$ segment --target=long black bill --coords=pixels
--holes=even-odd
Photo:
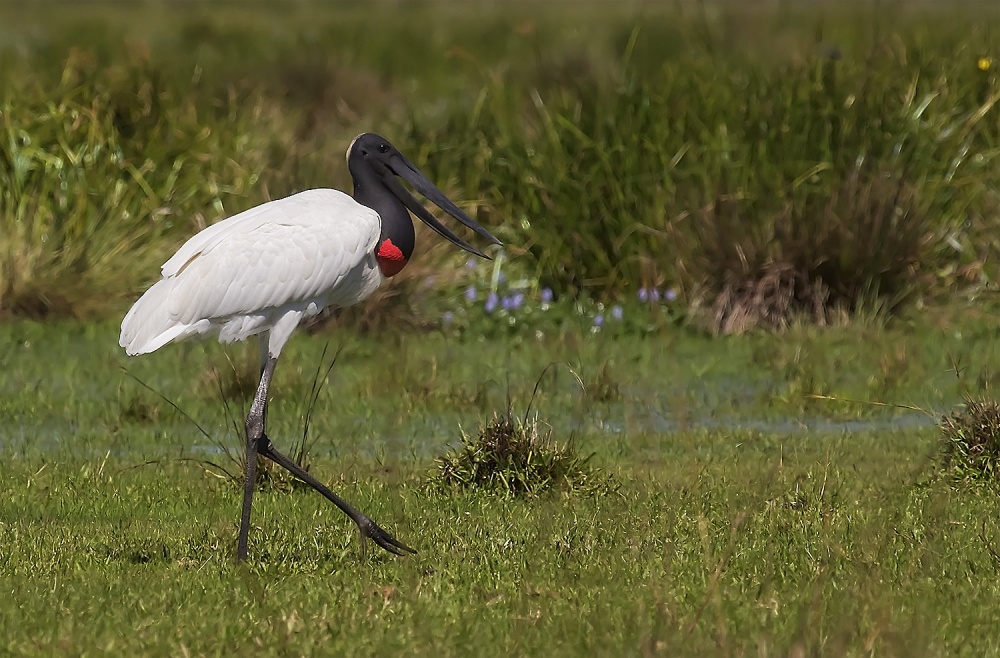
[[[460,222],[494,244],[501,245],[501,241],[494,236],[459,208],[432,183],[402,154],[393,157],[392,171],[401,177],[432,202]],[[478,256],[489,259],[487,255],[458,236],[439,221],[397,181],[390,176],[385,179],[386,186],[406,207],[440,235],[461,248]]]

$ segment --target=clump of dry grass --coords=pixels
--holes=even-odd
[[[943,439],[942,460],[945,471],[951,474],[955,480],[1000,483],[1000,403],[994,400],[967,397],[963,409],[944,416],[940,424]]]
[[[562,444],[552,439],[552,429],[540,433],[537,417],[528,420],[515,418],[508,409],[504,414],[496,414],[473,435],[464,433],[459,447],[435,459],[436,470],[430,479],[432,484],[447,488],[477,489],[514,496],[535,496],[554,489],[592,494],[613,488],[607,478],[589,463],[592,456],[582,457],[572,442]]]
[[[825,324],[827,300],[830,293],[824,284],[818,281],[811,282],[806,275],[789,263],[767,263],[752,275],[742,277],[731,274],[711,305],[712,329],[719,334],[741,334],[755,328],[784,329],[794,317],[806,318],[817,324]]]
[[[941,232],[907,176],[875,168],[852,168],[842,178],[801,193],[792,192],[777,210],[765,199],[751,200],[727,195],[701,209],[690,248],[703,255],[692,262],[691,274],[702,278],[705,314],[714,334],[738,334],[758,328],[780,331],[796,320],[822,325],[837,317],[872,308],[891,312],[926,287],[928,274],[938,260]]]

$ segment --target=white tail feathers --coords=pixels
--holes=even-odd
[[[120,338],[120,345],[125,348],[127,355],[134,355],[150,353],[171,342],[183,339],[191,335],[203,333],[211,325],[206,319],[192,324],[185,324],[178,322],[169,315],[167,301],[173,281],[169,279],[163,279],[147,290],[127,313],[122,323]]]

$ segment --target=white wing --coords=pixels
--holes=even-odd
[[[336,190],[314,189],[258,206],[208,227],[187,241],[162,267],[162,279],[145,293],[124,318],[120,343],[131,353],[147,352],[190,335],[219,330],[228,322],[238,321],[226,339],[237,339],[266,328],[291,308],[306,309],[350,305],[369,295],[381,281],[371,256],[380,232],[380,220],[376,212],[355,202],[351,197]]]

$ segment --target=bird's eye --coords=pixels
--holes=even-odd
[[[388,144],[384,143],[381,143],[378,147],[379,152],[384,154],[388,152],[389,148]]]

